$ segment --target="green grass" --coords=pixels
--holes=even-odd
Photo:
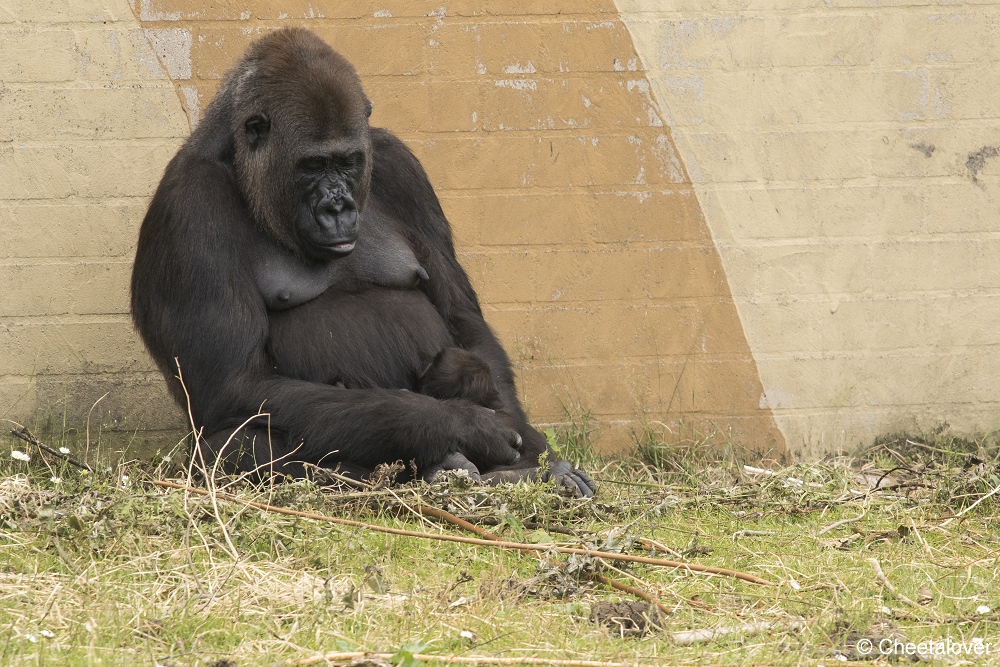
[[[175,464],[123,463],[94,475],[82,475],[10,438],[0,450],[0,665],[190,665],[265,665],[337,650],[398,651],[423,646],[423,653],[625,661],[659,664],[834,664],[861,639],[962,640],[981,638],[998,652],[976,664],[1000,664],[1000,518],[993,497],[958,520],[946,521],[1000,484],[995,445],[934,434],[926,438],[886,437],[855,457],[749,473],[738,456],[704,447],[669,448],[653,436],[643,437],[645,460],[603,461],[582,450],[578,440],[554,434],[557,444],[589,461],[601,488],[595,501],[564,498],[544,484],[488,489],[466,488],[459,481],[343,495],[302,482],[271,487],[234,486],[229,491],[272,504],[417,531],[463,534],[455,527],[417,518],[408,508],[418,499],[472,520],[509,539],[647,552],[635,540],[650,537],[693,562],[745,571],[779,583],[773,587],[637,564],[601,573],[646,590],[671,609],[659,629],[633,637],[589,620],[593,603],[633,598],[575,575],[595,564],[549,553],[543,559],[488,547],[423,540],[267,513],[236,505],[155,489],[147,480],[180,474]],[[711,628],[737,628],[726,637],[682,646],[676,633]],[[918,604],[912,606],[886,590],[874,574],[874,557],[898,594]],[[14,448],[31,453],[29,464],[8,457]],[[895,488],[875,490],[873,484],[890,469],[883,481]],[[761,633],[746,630],[753,623],[774,624]]]

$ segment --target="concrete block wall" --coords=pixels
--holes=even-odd
[[[620,0],[618,4],[689,173],[722,260],[765,391],[760,403],[770,407],[791,451],[811,455],[852,446],[886,431],[930,429],[944,423],[964,432],[991,430],[998,423],[1000,362],[1000,244],[998,238],[1000,107],[996,93],[1000,7],[996,2],[880,2],[777,0],[765,2]]]
[[[127,284],[138,224],[164,165],[197,120],[227,69],[252,39],[282,25],[306,25],[354,62],[375,105],[372,123],[393,129],[423,161],[454,228],[460,256],[478,290],[488,317],[516,363],[526,407],[539,424],[562,421],[567,405],[589,410],[599,424],[598,443],[607,448],[629,445],[631,432],[655,420],[680,435],[709,434],[774,453],[812,456],[858,444],[884,431],[949,424],[961,430],[989,429],[996,421],[997,332],[996,146],[1000,146],[991,83],[996,77],[996,5],[821,3],[814,0],[557,2],[466,0],[454,4],[299,0],[91,0],[63,3],[15,1],[0,6],[0,285],[0,416],[27,424],[82,429],[86,421],[154,442],[185,426],[128,322]]]
[[[184,426],[180,411],[170,404],[127,319],[127,283],[137,226],[162,168],[214,93],[223,74],[252,39],[282,25],[304,25],[316,31],[354,62],[375,105],[373,123],[393,129],[421,158],[453,224],[460,255],[481,296],[488,317],[514,358],[526,407],[537,423],[563,422],[567,409],[590,411],[603,447],[628,446],[631,434],[649,420],[667,423],[680,435],[713,432],[777,454],[785,448],[768,409],[758,403],[762,388],[716,251],[693,190],[642,70],[630,35],[611,2],[558,4],[480,0],[446,5],[418,2],[201,2],[197,0],[89,0],[71,7],[23,2],[4,5],[0,147],[5,163],[0,194],[5,235],[13,241],[6,250],[0,305],[0,410],[7,418],[79,429],[86,421],[147,434]]]
[[[190,129],[174,88],[126,0],[75,0],[71,3],[15,0],[0,5],[0,374],[0,416],[46,432],[69,430],[83,439],[89,415],[95,441],[103,428],[119,431],[125,441],[153,441],[184,426],[178,413],[164,408],[162,381],[133,332],[128,310],[128,284],[139,222],[164,166]]]

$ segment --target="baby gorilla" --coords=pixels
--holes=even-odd
[[[497,412],[502,421],[505,417],[503,404],[490,367],[482,358],[473,353],[459,347],[448,347],[439,352],[418,380],[417,389],[420,393],[442,400],[459,399],[471,402]],[[488,484],[515,483],[524,479],[543,481],[554,480],[559,487],[570,490],[587,487],[591,495],[596,491],[596,487],[590,478],[580,474],[566,461],[550,459],[548,471],[540,475],[535,471],[526,474],[522,471],[512,470],[496,470],[481,475],[478,466],[461,453],[453,453],[444,459],[440,464],[429,469],[422,475],[425,480],[431,481],[444,470],[465,469],[471,478]]]
[[[417,389],[420,393],[442,400],[461,399],[477,404],[494,411],[502,409],[502,402],[489,365],[477,355],[461,348],[449,347],[440,351],[418,380]],[[472,479],[481,480],[478,467],[460,453],[453,453],[447,457],[438,465],[424,472],[424,478],[431,482],[442,470],[457,469],[465,469]]]
[[[464,399],[494,410],[502,409],[502,402],[489,365],[477,355],[461,348],[449,347],[438,353],[419,379],[417,388],[420,393],[439,399]]]

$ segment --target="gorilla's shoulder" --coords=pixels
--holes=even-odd
[[[450,227],[431,183],[418,158],[401,140],[389,131],[381,128],[371,128],[373,164],[370,193],[405,226],[426,239],[433,238],[450,252],[452,244]]]
[[[397,137],[391,131],[381,128],[371,128],[372,151],[374,156],[373,165],[373,179],[407,186],[411,188],[427,189],[433,197],[433,190],[425,173],[419,161],[412,151]]]

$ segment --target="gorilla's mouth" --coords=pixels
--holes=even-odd
[[[348,254],[354,250],[357,241],[346,241],[331,244],[324,246],[326,248],[336,254],[344,255]]]

